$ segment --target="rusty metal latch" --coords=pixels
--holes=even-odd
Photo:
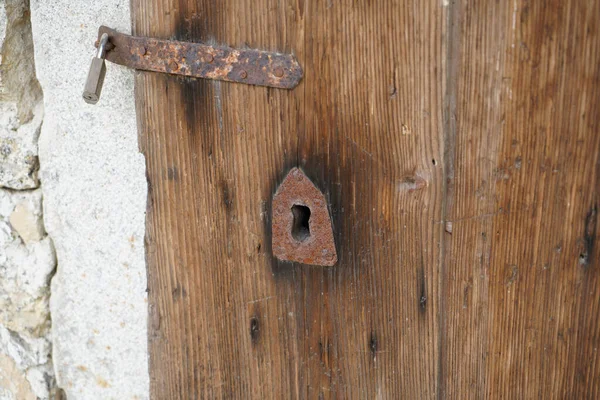
[[[303,71],[294,55],[263,51],[214,46],[205,44],[138,37],[123,34],[105,26],[100,26],[98,34],[98,47],[104,34],[108,34],[108,42],[105,48],[105,59],[114,63],[139,70],[151,71],[192,77],[219,80],[286,89],[291,89],[298,85],[303,75]],[[98,89],[94,96],[83,96],[87,103],[96,104],[102,85],[95,85]],[[89,75],[85,90],[91,85]],[[94,80],[95,74],[91,74]]]

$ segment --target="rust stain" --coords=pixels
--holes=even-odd
[[[325,266],[334,266],[338,260],[335,245],[331,221],[325,197],[303,172],[297,168],[293,168],[288,174],[278,189],[273,199],[272,234],[272,242],[273,254],[279,259],[285,261],[299,262],[305,264]]]
[[[107,47],[106,60],[135,69],[235,82],[286,89],[291,89],[298,85],[303,75],[303,71],[294,55],[255,50],[240,50],[227,47],[219,47],[198,43],[185,42],[138,37],[123,34],[105,26],[100,26],[98,37],[105,33],[109,34],[109,43]]]

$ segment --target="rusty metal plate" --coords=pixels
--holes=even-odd
[[[332,225],[325,197],[303,172],[297,168],[293,168],[288,174],[278,189],[273,199],[272,210],[272,245],[273,253],[279,260],[298,262],[305,264],[325,266],[334,266],[337,261],[337,254],[334,241]]]
[[[297,60],[293,55],[255,50],[240,50],[227,47],[219,47],[198,43],[185,42],[138,37],[123,34],[105,26],[99,28],[98,39],[104,33],[108,33],[110,44],[107,48],[106,59],[114,63],[136,69],[202,78],[244,83],[254,85],[291,89],[298,85],[303,75],[303,71]]]

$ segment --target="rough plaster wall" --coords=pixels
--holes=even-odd
[[[94,106],[82,102],[82,90],[94,51],[93,45],[100,25],[104,24],[124,32],[130,32],[129,0],[93,0],[83,1],[61,0],[32,0],[31,12],[37,76],[43,90],[45,114],[39,143],[40,175],[44,198],[44,219],[46,229],[54,242],[58,264],[52,283],[50,306],[52,319],[53,358],[57,383],[65,392],[68,399],[148,399],[146,274],[144,256],[144,232],[146,189],[144,157],[138,151],[133,89],[133,71],[108,63],[103,92],[99,103]]]
[[[42,219],[42,196],[37,175],[38,163],[37,143],[43,116],[40,87],[35,77],[34,56],[28,5],[27,0],[0,0],[0,400],[50,399],[54,381],[51,361],[49,299],[50,294],[49,283],[56,264],[52,242],[46,233]]]

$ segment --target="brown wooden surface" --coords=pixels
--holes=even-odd
[[[146,73],[135,75],[141,150],[146,154],[149,188],[147,224],[151,390],[153,399],[234,398],[549,398],[596,398],[600,395],[599,250],[596,244],[600,145],[600,8],[596,1],[500,2],[478,1],[380,1],[168,0],[132,1],[134,34],[295,53],[306,73],[297,89],[288,91]],[[328,198],[340,263],[331,269],[274,261],[270,247],[270,199],[288,170],[299,165]]]
[[[442,304],[440,393],[446,398],[600,398],[600,259],[596,238],[600,185],[600,3],[596,1],[464,1],[457,1],[452,9],[454,26],[450,30],[454,42],[449,51],[448,107],[451,117],[445,132],[449,155],[446,159],[446,220],[451,223],[451,234],[445,233],[441,283]]]

